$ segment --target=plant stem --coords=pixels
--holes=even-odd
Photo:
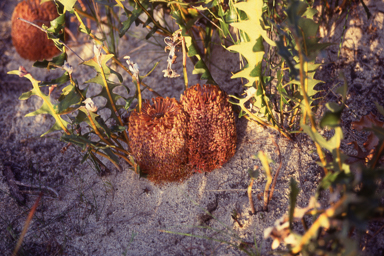
[[[113,164],[114,164],[116,168],[120,171],[122,171],[121,167],[116,163],[107,155],[98,151],[94,149],[91,149],[92,152],[97,154],[107,159]]]
[[[249,185],[248,188],[248,190],[247,191],[250,205],[252,213],[253,214],[255,214],[256,213],[252,197],[252,188],[254,180],[252,177]]]
[[[278,126],[274,126],[269,124],[265,122],[260,118],[253,114],[247,109],[245,107],[241,106],[242,110],[246,112],[249,116],[247,117],[246,115],[245,117],[250,120],[255,121],[267,127],[269,127],[278,131],[285,137],[290,140],[291,140],[291,138],[288,134],[281,130]]]
[[[303,236],[299,242],[291,251],[294,255],[300,252],[305,244],[307,244],[312,237],[317,233],[319,228],[321,227],[323,223],[329,223],[329,218],[333,216],[338,208],[340,207],[347,198],[346,194],[342,198],[331,207],[329,208],[323,213],[318,217],[308,230]]]
[[[183,64],[183,74],[184,78],[185,90],[189,89],[188,88],[188,78],[186,66],[186,59],[187,55],[186,50],[186,46],[185,41],[183,36],[181,36],[183,56],[183,61],[182,66]]]
[[[42,196],[42,192],[41,192],[35,202],[28,215],[27,219],[25,223],[21,234],[19,238],[15,248],[13,252],[12,256],[14,256],[18,255],[18,252],[21,246],[27,231],[34,214],[38,206],[40,200]]]
[[[134,0],[137,5],[142,9],[142,11],[146,13],[149,19],[153,22],[155,26],[162,30],[167,36],[171,36],[173,34],[167,30],[160,25],[150,14],[146,9],[147,8],[144,8],[138,0]]]
[[[279,161],[280,163],[278,169],[277,169],[273,179],[273,184],[272,182],[271,190],[269,196],[269,202],[272,199],[275,187],[280,170],[282,166],[282,162],[280,149],[274,138],[272,138],[272,143],[276,146],[278,153]]]
[[[113,100],[111,92],[108,85],[104,71],[101,65],[100,64],[100,68],[103,81],[109,98],[109,100],[112,106],[114,112],[117,117],[118,120],[120,125],[123,126],[125,126],[124,125],[121,118],[119,113],[118,112],[116,108],[115,103]],[[126,131],[125,129],[123,133],[126,140],[126,143],[129,144],[129,141],[128,136]]]
[[[307,74],[308,64],[306,61],[306,68],[304,71],[304,61],[303,54],[301,46],[301,42],[297,37],[295,34],[295,40],[298,47],[299,56],[300,60],[300,85],[302,92],[304,100],[305,106],[305,110],[303,114],[307,114],[311,124],[311,128],[313,132],[316,132],[316,125],[315,121],[313,117],[311,108],[305,85],[307,84]],[[314,141],[321,162],[323,166],[323,168],[325,175],[329,172],[328,171],[326,167],[325,168],[326,164],[325,156],[323,152],[321,147],[318,142]],[[303,116],[303,122],[305,125],[305,120]]]
[[[260,151],[259,154],[260,161],[262,162],[267,177],[267,181],[265,185],[264,194],[264,202],[263,211],[268,211],[269,197],[269,188],[272,182],[272,178],[270,169],[268,161],[266,156],[263,151]]]

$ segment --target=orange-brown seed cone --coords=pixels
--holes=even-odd
[[[53,2],[46,2],[40,5],[40,0],[28,0],[19,3],[14,10],[12,17],[12,30],[11,34],[14,47],[21,57],[30,60],[38,60],[49,59],[60,53],[60,50],[56,48],[52,40],[48,39],[46,33],[16,18],[22,18],[41,26],[44,24],[49,27],[50,25],[50,21],[58,17],[56,6]]]
[[[186,90],[181,98],[181,103],[185,112],[187,113],[188,121],[188,137],[187,141],[188,149],[189,164],[195,168],[195,170],[209,172],[216,168],[220,167],[230,159],[234,154],[236,150],[237,135],[236,130],[235,119],[231,104],[228,101],[228,95],[218,87],[214,85],[205,85],[201,86],[198,84]]]
[[[190,176],[191,172],[188,165],[186,141],[187,132],[186,121],[186,116],[179,102],[174,99],[157,97],[152,99],[153,103],[148,100],[145,101],[141,112],[133,111],[129,119],[129,126],[130,148],[141,170],[148,175],[148,179],[155,183],[176,182],[181,182]]]

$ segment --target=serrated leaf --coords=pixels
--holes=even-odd
[[[43,68],[56,69],[58,65],[59,66],[63,66],[65,61],[67,60],[67,56],[66,52],[64,52],[59,55],[55,57],[50,61],[46,60],[40,61],[36,61],[33,65],[34,67]]]
[[[257,89],[262,73],[262,63],[264,54],[263,39],[272,46],[277,45],[273,41],[269,39],[265,31],[261,25],[262,19],[262,12],[263,0],[252,0],[254,1],[241,2],[234,4],[234,7],[245,13],[247,18],[231,24],[234,27],[243,31],[246,35],[242,42],[227,48],[228,50],[239,53],[246,59],[247,63],[243,69],[232,76],[232,78],[244,78],[248,80],[248,83],[244,86],[253,86],[255,83]]]
[[[69,133],[67,127],[69,123],[60,117],[60,115],[56,112],[57,106],[51,102],[49,95],[45,95],[40,89],[39,85],[39,81],[33,78],[31,74],[27,73],[24,77],[30,80],[34,88],[28,93],[24,93],[20,98],[24,100],[28,99],[30,96],[35,95],[41,98],[43,102],[42,106],[37,110],[33,112],[27,114],[26,117],[30,116],[34,116],[40,114],[49,114],[53,116],[55,120],[55,122],[51,128],[48,131],[41,135],[41,137],[53,131],[60,130],[64,130],[68,135]],[[19,71],[12,71],[7,74],[15,74],[19,75]]]
[[[93,127],[93,123],[96,126],[99,131],[103,131],[107,136],[109,139],[111,135],[111,132],[107,125],[105,124],[103,119],[97,114],[92,112],[90,112],[83,106],[78,109],[85,114],[85,118],[83,115],[79,117],[83,118],[82,119],[82,121],[84,121],[91,127]],[[91,119],[90,121],[88,117],[88,116],[88,114]],[[76,119],[79,120],[79,118]]]
[[[63,5],[65,9],[65,10],[70,12],[72,11],[74,6],[77,1],[78,0],[58,0],[62,5],[63,3]]]
[[[63,75],[58,78],[50,80],[51,81],[41,82],[40,85],[58,85],[58,86],[63,84],[70,80],[70,78],[67,72],[66,71]]]
[[[84,64],[93,67],[97,72],[97,76],[85,82],[86,83],[96,83],[102,86],[102,89],[100,93],[93,97],[100,96],[104,97],[107,101],[106,107],[112,110],[113,108],[111,100],[116,103],[118,99],[122,98],[120,95],[113,93],[114,88],[121,85],[108,80],[110,74],[117,74],[119,79],[122,78],[120,74],[110,69],[106,64],[113,56],[111,53],[107,55],[101,55],[100,59],[101,67],[96,61],[94,58],[84,62]],[[118,118],[115,112],[111,111],[112,117],[118,122]],[[101,72],[101,68],[102,68],[105,75],[107,84],[105,82],[102,76]],[[111,97],[110,99],[108,92],[109,90]],[[108,90],[107,90],[106,86],[108,86]]]
[[[61,34],[64,28],[65,24],[65,14],[61,14],[56,18],[51,21],[50,22],[50,27],[46,29],[49,33],[57,34]]]
[[[306,17],[309,19],[313,20],[313,18],[318,12],[318,10],[314,8],[307,8],[307,9],[303,14],[303,15],[301,16]]]
[[[81,103],[82,98],[85,98],[87,90],[83,90],[81,96],[79,93],[76,89],[76,85],[72,84],[67,85],[64,89],[63,87],[62,93],[59,98],[58,100],[59,102],[57,110],[59,114],[67,112],[72,105],[80,105]]]
[[[121,7],[124,11],[128,19],[122,22],[122,26],[123,25],[119,32],[119,36],[122,37],[128,31],[131,26],[139,17],[143,12],[143,9],[139,7],[136,3],[134,9],[131,11],[130,11],[122,4],[120,0],[117,0],[117,5]],[[148,9],[149,4],[150,4],[148,0],[144,0],[146,1],[142,1],[141,4],[145,9]]]
[[[331,152],[336,149],[340,147],[341,141],[343,138],[343,134],[340,126],[335,128],[335,134],[330,138],[332,139],[327,140],[320,134],[316,131],[313,131],[310,126],[302,124],[301,125],[302,129],[303,127],[304,132],[308,134],[311,138],[314,141],[318,143],[321,147],[326,149]]]
[[[71,143],[75,145],[79,146],[84,150],[88,147],[90,147],[98,149],[108,149],[109,147],[93,141],[89,140],[87,134],[80,136],[75,134],[71,134],[69,135],[65,134],[61,136],[60,140],[66,142]]]

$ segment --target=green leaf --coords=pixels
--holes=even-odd
[[[63,66],[65,61],[67,60],[67,56],[66,52],[64,52],[59,55],[53,58],[52,61],[42,60],[44,61],[37,61],[32,65],[35,67],[41,68],[56,69],[58,65],[59,66]]]
[[[40,85],[58,85],[58,86],[63,84],[70,80],[69,74],[66,71],[63,75],[58,78],[50,80],[50,81],[41,82]]]
[[[56,18],[54,20],[50,21],[50,27],[46,29],[49,33],[56,34],[60,34],[62,33],[65,26],[65,14],[61,14]]]
[[[119,32],[119,36],[121,37],[124,36],[131,26],[139,17],[143,12],[143,10],[139,5],[135,4],[133,11],[130,11],[124,7],[120,1],[116,1],[118,2],[118,6],[122,7],[128,19],[122,22],[122,26],[123,25]],[[150,2],[147,0],[143,1],[142,0],[141,5],[146,9],[148,9]]]
[[[335,173],[329,172],[321,181],[319,187],[320,188],[324,189],[324,190],[329,188],[336,179],[339,174],[340,173]]]
[[[90,112],[83,106],[78,109],[86,115],[86,117],[89,115],[91,119],[99,131],[104,131],[104,132],[109,139],[111,135],[111,131],[104,122],[104,121],[98,114],[91,112]],[[91,121],[90,122],[89,118],[84,118],[84,116],[80,114],[79,118],[76,119],[79,121],[84,121],[91,127],[93,127]]]
[[[338,114],[331,112],[326,112],[322,118],[320,122],[320,127],[323,128],[327,126],[330,127],[336,127],[340,125],[340,114]]]
[[[254,170],[251,168],[248,169],[249,176],[250,174],[251,179],[257,179],[259,177],[259,173],[258,169]]]
[[[320,127],[323,128],[326,126],[334,128],[335,127],[339,126],[341,121],[341,115],[344,108],[344,105],[339,105],[334,102],[328,102],[327,104],[326,102],[326,107],[331,111],[326,112],[322,118],[320,122]]]
[[[308,134],[311,138],[314,141],[318,143],[321,147],[326,149],[331,152],[336,149],[340,147],[341,140],[343,139],[343,135],[341,127],[336,127],[335,129],[335,133],[333,137],[327,141],[324,137],[316,131],[313,131],[310,126],[302,124],[301,125],[302,129],[303,127],[304,132]]]
[[[348,90],[348,85],[347,81],[343,72],[340,72],[340,76],[344,81],[343,86],[337,88],[336,91],[338,93],[342,95],[342,101],[345,105],[346,99],[346,98]]]
[[[106,153],[110,158],[117,168],[119,165],[119,159],[113,152],[110,148],[106,148],[101,150]]]
[[[381,106],[380,106],[378,102],[374,102],[376,106],[376,107],[380,114],[384,116],[384,108]]]
[[[98,148],[98,144],[87,139],[87,136],[81,136],[74,134],[69,135],[65,134],[63,135],[62,135],[60,140],[65,142],[74,144],[75,145],[79,146],[84,150],[89,146],[95,147]]]
[[[56,110],[58,106],[52,103],[49,95],[45,95],[40,89],[39,84],[40,81],[35,80],[29,73],[23,76],[30,80],[34,88],[30,92],[22,94],[20,99],[25,100],[29,98],[30,96],[35,95],[41,98],[43,102],[42,106],[37,110],[33,112],[27,114],[26,117],[30,116],[34,116],[40,114],[49,114],[53,116],[55,120],[55,122],[51,128],[48,131],[41,135],[41,137],[51,132],[58,130],[64,130],[68,135],[69,133],[67,127],[69,123],[60,117]],[[20,72],[16,70],[14,71],[8,72],[8,74],[15,74],[19,76]]]
[[[69,11],[70,12],[72,11],[74,6],[77,1],[78,0],[57,0],[61,3],[62,3],[65,9],[65,11]]]
[[[110,69],[106,64],[113,56],[111,53],[107,55],[101,55],[100,60],[101,66],[93,59],[84,62],[83,64],[93,67],[98,73],[95,77],[85,82],[86,83],[96,83],[102,86],[102,90],[99,94],[93,97],[100,96],[104,97],[107,101],[106,107],[112,110],[113,109],[111,99],[115,104],[118,99],[122,98],[120,95],[113,93],[114,88],[121,86],[121,84],[117,84],[113,82],[108,80],[110,74],[114,74],[118,75],[119,79],[122,78],[120,74]],[[118,118],[115,112],[111,111],[111,115],[116,122],[118,122]],[[104,81],[101,72],[101,67],[103,70],[107,80],[107,85]],[[110,99],[106,86],[108,86],[108,89],[112,98]]]
[[[313,18],[318,12],[318,10],[317,9],[308,7],[306,11],[303,13],[302,17],[307,17],[309,19],[313,20]]]
[[[263,0],[252,0],[254,1],[241,2],[234,4],[234,7],[246,14],[246,19],[243,19],[230,25],[240,30],[247,35],[246,36],[243,41],[227,48],[230,51],[236,52],[242,55],[243,58],[246,59],[247,63],[243,69],[232,76],[232,78],[244,78],[248,80],[247,87],[252,86],[255,84],[257,89],[262,75],[262,64],[264,53],[263,39],[273,47],[277,44],[268,38],[267,34],[262,25],[262,12]]]
[[[62,113],[66,113],[69,111],[73,111],[73,109],[70,109],[70,106],[75,105],[80,105],[81,103],[82,98],[85,98],[87,90],[83,90],[81,95],[80,95],[78,90],[76,90],[76,85],[72,84],[69,84],[69,85],[62,89],[62,93],[58,99],[59,103],[57,108],[57,112],[60,114]]]
[[[372,15],[368,8],[364,2],[363,0],[360,0],[361,4],[362,4],[365,11],[367,15],[367,17],[369,20]]]
[[[334,102],[329,102],[325,105],[331,112],[336,113],[338,113],[342,111],[344,107],[343,105],[340,105]]]
[[[290,182],[290,189],[291,187],[290,196],[290,201],[289,216],[289,220],[290,228],[292,231],[292,227],[294,212],[297,200],[297,197],[300,191],[296,181],[291,177]]]

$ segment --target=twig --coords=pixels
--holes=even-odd
[[[42,186],[27,184],[14,180],[15,181],[13,182],[19,186],[28,187],[38,189],[45,189],[50,191],[55,194],[58,199],[59,196],[58,192],[56,192],[53,188],[46,186]]]
[[[42,192],[41,191],[25,190],[20,190],[20,193],[23,194],[38,195]],[[56,197],[46,196],[43,195],[45,199],[52,199],[52,200],[56,199]]]
[[[209,22],[213,25],[223,33],[224,33],[222,29],[217,25],[205,16],[202,12],[197,9],[195,9],[196,11],[206,19],[209,21],[207,22]]]
[[[371,238],[368,239],[367,244],[371,241],[370,240],[374,238],[384,227],[384,225],[382,226],[373,234]]]
[[[274,176],[273,181],[271,188],[271,190],[269,196],[269,202],[272,199],[275,187],[280,170],[282,166],[281,152],[280,151],[279,147],[274,138],[272,138],[272,142],[276,147],[278,152],[279,160],[280,163],[278,168]]]
[[[62,44],[76,55],[80,60],[84,62],[84,60],[74,51],[58,38],[53,34],[48,32],[48,31],[37,25],[33,23],[22,18],[18,17],[17,19],[22,21],[35,27],[48,34],[48,33],[54,37],[56,39],[58,39],[61,44]]]
[[[252,213],[253,214],[255,214],[256,213],[252,197],[252,188],[254,180],[254,179],[251,178],[250,185],[249,183],[248,189],[248,193],[249,201]]]
[[[294,254],[298,254],[302,249],[304,245],[308,243],[310,239],[314,236],[321,226],[326,220],[328,223],[328,219],[333,216],[340,205],[341,205],[346,201],[347,197],[345,194],[342,198],[331,207],[329,208],[317,218],[308,230],[302,237],[300,241],[292,248],[290,252]]]
[[[36,210],[40,200],[42,196],[42,193],[40,193],[40,194],[28,215],[27,219],[24,225],[23,229],[16,246],[13,252],[12,256],[14,256],[18,255],[18,252],[20,248],[24,238],[29,226],[34,214]]]
[[[185,89],[186,91],[188,88],[188,80],[186,62],[187,54],[186,49],[186,45],[184,37],[182,35],[181,39],[182,43],[183,59],[182,66],[183,64],[183,73],[184,77]]]
[[[224,189],[220,190],[204,190],[206,191],[213,192],[217,192],[232,191],[246,191],[249,189]]]

